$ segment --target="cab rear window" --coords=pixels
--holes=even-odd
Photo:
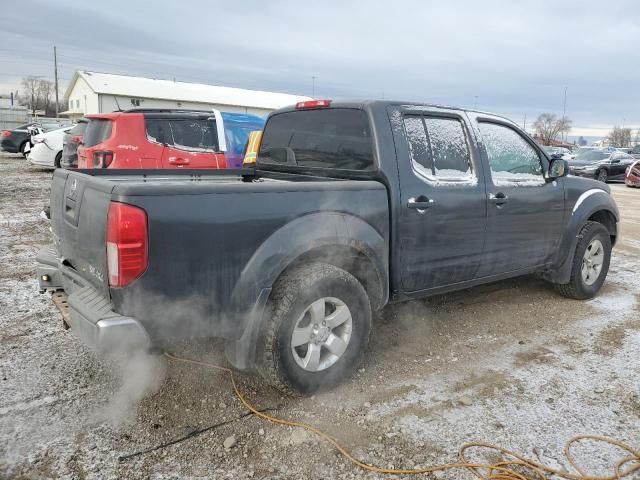
[[[374,170],[374,164],[371,132],[367,116],[363,110],[341,108],[300,111],[301,110],[276,114],[268,120],[263,134],[257,163],[348,170]]]
[[[112,126],[112,121],[107,119],[91,119],[86,129],[84,136],[84,146],[91,147],[103,142],[107,140],[111,136]]]

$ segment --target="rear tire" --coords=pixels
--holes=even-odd
[[[331,388],[350,376],[362,361],[371,330],[371,306],[366,291],[354,276],[340,268],[325,263],[310,263],[297,268],[286,274],[277,282],[265,314],[265,326],[258,348],[258,370],[269,383],[289,395],[308,395],[323,389]]]
[[[23,156],[25,158],[27,157],[27,153],[25,152],[25,148],[27,143],[26,141],[22,143],[19,148],[19,151]]]
[[[611,253],[611,241],[608,230],[600,223],[589,221],[583,227],[579,234],[573,260],[570,281],[566,284],[555,284],[557,291],[565,297],[582,300],[592,298],[597,294],[605,280],[610,263]]]
[[[606,183],[608,178],[608,173],[606,169],[602,169],[598,171],[596,175],[596,180]]]
[[[61,168],[61,164],[62,152],[58,152],[58,153],[55,158],[54,162],[54,166],[57,170],[57,168]]]

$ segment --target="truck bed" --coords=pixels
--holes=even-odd
[[[152,337],[189,336],[217,336],[235,339],[243,333],[247,306],[254,304],[278,267],[304,251],[296,251],[299,245],[311,246],[343,237],[344,242],[353,242],[355,224],[370,229],[379,237],[376,254],[384,260],[386,268],[389,222],[387,191],[383,184],[372,180],[351,180],[238,170],[119,171],[115,170],[72,171],[59,169],[54,174],[51,198],[51,219],[56,253],[64,267],[81,279],[96,296],[109,302],[112,310],[124,316],[138,319]],[[107,210],[111,201],[127,203],[145,209],[148,221],[148,267],[144,274],[125,288],[109,288],[105,244]]]

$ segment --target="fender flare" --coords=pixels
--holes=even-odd
[[[228,322],[242,323],[237,330],[242,333],[240,338],[228,341],[226,347],[226,356],[235,367],[241,369],[253,368],[255,364],[255,352],[264,313],[272,288],[282,273],[299,259],[312,251],[330,248],[347,248],[357,252],[371,262],[377,273],[381,287],[382,305],[386,303],[389,295],[388,268],[388,240],[365,221],[355,216],[339,212],[319,212],[302,216],[289,222],[272,234],[254,253],[243,269],[239,280],[234,288],[229,308],[226,314]]]
[[[578,198],[568,216],[567,223],[550,271],[546,272],[544,276],[547,280],[557,283],[564,284],[570,281],[571,270],[575,251],[579,238],[580,231],[587,221],[591,219],[597,220],[593,216],[610,215],[614,218],[612,222],[602,222],[608,230],[614,240],[617,235],[617,223],[620,219],[618,208],[610,195],[606,190],[594,188],[583,192]]]

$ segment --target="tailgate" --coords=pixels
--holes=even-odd
[[[108,279],[106,263],[106,245],[105,240],[107,215],[113,184],[85,174],[57,168],[54,175],[51,190],[51,222],[55,245],[63,263],[73,269],[97,289],[108,296]]]

